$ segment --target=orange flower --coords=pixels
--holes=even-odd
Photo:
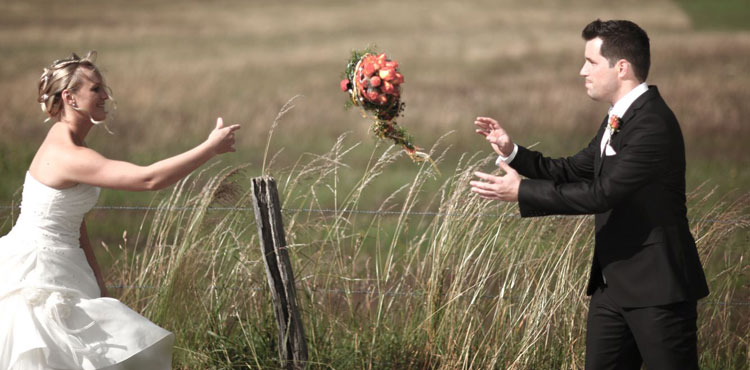
[[[396,85],[398,85],[404,82],[404,80],[403,75],[395,71],[394,78],[391,82]]]
[[[363,73],[365,77],[369,77],[372,76],[376,69],[374,65],[370,63],[365,63],[362,68]]]
[[[380,94],[379,93],[378,89],[371,87],[370,87],[365,91],[364,96],[370,101],[375,102],[378,98]]]
[[[386,57],[385,53],[381,53],[376,57],[377,61],[377,65],[378,64],[380,68],[383,68],[385,66],[386,62]]]
[[[393,80],[395,76],[395,73],[393,69],[388,68],[384,68],[379,71],[379,76],[382,80],[389,81]]]
[[[381,90],[386,94],[392,94],[396,91],[395,86],[391,83],[387,81],[384,81],[382,85]]]

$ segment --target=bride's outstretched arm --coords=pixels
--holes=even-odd
[[[85,221],[82,221],[80,229],[80,239],[79,237],[80,246],[84,251],[87,260],[93,271],[100,289],[102,297],[108,297],[108,292],[105,285],[99,264],[94,253],[89,240],[86,226]]]
[[[218,154],[235,151],[234,146],[234,132],[239,129],[239,125],[225,126],[219,117],[215,128],[206,140],[197,146],[183,153],[170,157],[147,166],[141,166],[128,162],[108,159],[95,151],[83,146],[79,146],[61,152],[57,172],[65,181],[88,184],[113,189],[137,191],[152,190],[158,190],[175,183]]]

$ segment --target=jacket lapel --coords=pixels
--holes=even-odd
[[[641,109],[646,102],[660,95],[656,86],[651,85],[648,90],[636,99],[627,110],[621,119],[621,131],[627,123],[629,121],[633,118],[637,111]]]
[[[636,99],[626,111],[620,121],[620,132],[624,129],[628,122],[633,119],[637,111],[641,109],[645,103],[653,98],[659,97],[659,93],[656,86],[651,85],[648,90]],[[598,162],[596,163],[596,175],[599,176],[602,169],[604,160],[606,159],[601,150],[599,150],[598,155],[594,158],[598,158]],[[604,128],[600,136],[600,141],[604,132],[607,128],[608,119],[605,116]],[[610,139],[610,144],[614,141],[617,135],[613,135]]]
[[[596,169],[595,173],[598,177],[602,168],[603,160],[601,148],[601,141],[603,138],[604,133],[607,129],[608,115],[605,115],[604,119],[600,127],[599,133],[597,136],[598,140],[597,141],[597,149],[595,157],[595,169]]]

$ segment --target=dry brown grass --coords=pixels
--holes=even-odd
[[[392,151],[372,160],[370,169],[360,170],[361,180],[353,188],[339,187],[343,159],[352,152],[339,141],[328,153],[301,161],[293,172],[277,172],[283,203],[288,247],[297,281],[299,305],[304,320],[312,368],[421,369],[582,369],[587,300],[583,292],[590,266],[593,226],[591,217],[519,219],[514,205],[490,202],[468,195],[468,180],[477,167],[485,165],[487,158],[463,158],[454,173],[445,174],[437,196],[421,191],[433,175],[428,165],[400,190],[408,200],[394,204],[392,196],[384,196],[381,210],[396,210],[395,214],[370,214],[359,208],[361,196],[368,193],[373,178],[386,176],[395,159]],[[201,186],[193,179],[179,184],[156,212],[148,235],[138,245],[144,249],[135,256],[126,247],[111,277],[127,286],[140,286],[120,291],[120,298],[177,334],[176,368],[278,368],[273,317],[251,216],[241,211],[213,214],[206,208],[216,203],[248,206],[247,194],[221,192],[244,174],[227,169]],[[730,304],[747,298],[741,284],[749,265],[722,245],[741,227],[747,228],[749,223],[720,222],[737,219],[747,212],[750,196],[727,204],[711,203],[704,189],[690,197],[709,206],[691,224],[702,259],[721,258],[717,271],[709,275],[712,295],[699,304],[700,361],[704,368],[734,368],[746,365],[749,324],[744,318],[747,307]],[[319,195],[328,192],[342,193],[335,209],[328,212],[297,212],[297,208],[320,209]],[[410,215],[421,196],[435,202],[440,214]]]

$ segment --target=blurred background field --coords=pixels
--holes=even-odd
[[[220,157],[201,179],[209,178],[229,166],[247,164],[243,174],[260,175],[271,125],[283,105],[295,95],[294,108],[280,119],[270,140],[268,173],[286,179],[287,208],[340,209],[380,155],[398,152],[369,136],[369,123],[355,110],[344,110],[345,95],[337,87],[351,50],[373,45],[401,63],[406,111],[400,122],[415,136],[417,144],[435,153],[442,177],[400,155],[356,197],[356,209],[434,211],[451,204],[440,195],[447,184],[458,189],[466,185],[459,173],[473,167],[491,171],[489,146],[473,132],[472,121],[478,114],[499,118],[516,141],[554,157],[569,155],[588,143],[608,108],[587,98],[579,72],[584,57],[580,29],[593,19],[630,18],[648,31],[652,46],[652,66],[648,81],[656,86],[679,118],[687,146],[689,206],[690,220],[706,220],[722,209],[746,224],[708,240],[719,244],[702,251],[709,275],[716,277],[734,270],[732,279],[712,281],[714,291],[733,293],[711,299],[749,301],[747,213],[750,117],[750,4],[745,0],[703,1],[698,0],[609,2],[596,0],[478,1],[186,1],[0,1],[0,131],[0,206],[11,206],[19,201],[23,175],[48,127],[36,101],[36,84],[43,67],[55,59],[94,49],[99,52],[98,63],[119,105],[110,126],[115,136],[94,128],[87,143],[106,156],[146,164],[194,146],[206,137],[218,116],[241,125],[236,153]],[[349,273],[377,280],[366,269],[378,265],[382,239],[402,240],[406,247],[383,254],[397,258],[430,250],[425,245],[408,243],[426,230],[430,222],[404,227],[406,221],[390,216],[373,218],[382,234],[371,239],[371,224],[351,221],[346,238],[361,236],[356,253],[341,247],[335,256],[352,259]],[[92,241],[135,251],[144,246],[133,238],[159,229],[153,215],[140,211],[95,210],[88,218]],[[309,246],[299,258],[308,277],[325,272],[306,258],[324,258],[335,225],[308,215],[308,223],[292,223],[291,239]],[[170,201],[169,190],[156,193],[132,193],[104,190],[99,206],[148,206]],[[723,338],[719,348],[749,348],[748,337],[747,306],[733,306],[722,323],[734,325],[736,335]],[[330,158],[339,148],[354,148],[334,162],[335,172],[317,182],[315,174],[300,171],[321,158]],[[122,258],[116,247],[111,252],[97,251],[110,272],[108,281],[118,285],[127,275],[112,260]],[[185,339],[177,363],[188,368],[202,358],[192,346],[205,332]],[[574,367],[581,362],[569,356],[582,350],[580,338],[560,341],[574,343],[557,367]],[[580,276],[585,275],[591,243],[590,237],[580,239]],[[337,355],[358,357],[330,340],[327,344],[332,368]],[[0,232],[5,233],[12,226],[14,211],[0,209]],[[311,326],[326,333],[343,334],[325,321]],[[554,231],[556,221],[518,226],[525,231],[532,226]],[[420,276],[405,264],[397,275],[407,280]],[[476,206],[476,200],[463,188],[461,207]],[[567,294],[581,300],[583,285],[578,281]],[[379,339],[367,337],[372,342],[368,367],[379,367],[371,361]],[[314,193],[295,197],[289,183]],[[430,351],[426,361],[413,367],[437,367]],[[511,359],[494,363],[529,366]],[[718,363],[732,357],[717,350]],[[325,312],[311,300],[310,312]],[[392,346],[408,339],[394,334]],[[563,237],[552,232],[548,241]]]
[[[750,37],[746,31],[695,31],[692,20],[679,4],[669,1],[633,1],[619,6],[597,1],[545,1],[399,2],[260,2],[141,2],[137,1],[79,2],[16,1],[2,3],[0,46],[6,59],[0,68],[3,98],[0,102],[0,118],[3,178],[0,199],[9,200],[22,183],[23,173],[48,127],[35,102],[37,77],[51,60],[94,49],[119,105],[112,125],[115,137],[96,129],[88,139],[89,145],[107,156],[145,164],[193,146],[205,137],[219,115],[243,126],[235,154],[220,159],[226,163],[249,163],[257,169],[271,122],[282,105],[295,94],[303,96],[278,128],[270,150],[285,149],[277,158],[280,167],[294,162],[303,153],[320,153],[331,147],[339,135],[349,131],[348,141],[363,143],[349,164],[360,167],[375,143],[368,135],[368,123],[355,112],[342,109],[346,98],[337,85],[351,49],[373,44],[399,61],[405,77],[404,97],[407,107],[401,122],[424,148],[431,148],[440,136],[452,132],[440,145],[451,148],[452,155],[489,149],[472,130],[473,117],[487,114],[503,121],[517,142],[528,145],[538,142],[537,148],[552,156],[565,156],[588,142],[608,108],[587,98],[578,74],[582,61],[581,27],[594,18],[633,18],[651,34],[653,60],[649,83],[656,84],[681,121],[688,146],[690,190],[706,181],[723,193],[750,184],[744,145],[749,137],[748,116]],[[104,192],[101,204],[141,204],[152,196]],[[386,189],[399,185],[415,168],[403,159],[382,186]]]

